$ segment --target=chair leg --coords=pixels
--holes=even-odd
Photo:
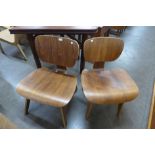
[[[87,107],[86,118],[88,120],[90,116],[91,110],[92,112],[93,104],[92,103],[88,103]]]
[[[121,116],[120,115],[120,112],[124,103],[120,103],[122,104],[118,104],[117,117]]]
[[[3,54],[5,54],[5,53],[2,47],[1,42],[0,43],[0,49]]]
[[[25,102],[25,115],[29,114],[28,113],[28,111],[30,103],[30,99],[26,99]]]
[[[67,124],[66,113],[66,107],[61,107],[60,110],[62,118],[62,120],[64,128],[66,128]]]
[[[19,44],[17,44],[17,47],[24,58],[26,61],[27,59],[27,58],[23,50]]]

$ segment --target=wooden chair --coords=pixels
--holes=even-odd
[[[15,124],[10,121],[6,116],[1,113],[0,114],[0,129],[16,129],[17,128]]]
[[[118,105],[118,110],[117,115],[119,116],[120,111],[122,106],[124,102],[130,101],[137,97],[137,96],[139,92],[138,88],[135,83],[126,71],[122,69],[118,69],[106,70],[102,69],[103,66],[105,61],[112,61],[118,58],[123,50],[124,44],[122,40],[118,38],[106,37],[97,37],[95,38],[89,39],[85,41],[84,46],[84,54],[85,60],[94,64],[94,69],[93,69],[89,71],[87,70],[83,70],[81,77],[82,85],[84,94],[88,101],[88,105],[87,109],[86,118],[89,118],[90,113],[94,104],[110,104],[114,103]]]
[[[61,113],[64,127],[66,127],[67,123],[66,117],[65,114],[65,110],[67,106],[74,94],[76,90],[77,82],[76,76],[66,74],[64,71],[66,70],[66,67],[73,67],[78,57],[79,53],[79,47],[78,43],[74,40],[67,38],[55,36],[45,35],[39,35],[41,36],[37,36],[35,40],[36,50],[40,59],[45,62],[49,63],[56,64],[58,68],[55,72],[50,70],[46,68],[41,68],[36,70],[29,75],[25,78],[18,84],[17,89],[16,89],[18,93],[26,98],[25,109],[25,114],[28,114],[28,110],[30,102],[30,100],[34,100],[40,103],[46,104],[60,108]]]
[[[2,41],[8,43],[12,45],[15,45],[18,49],[24,58],[26,61],[27,59],[27,58],[23,50],[20,45],[20,42],[23,37],[23,35],[21,34],[17,35],[19,34],[16,35],[12,34],[11,35],[8,28],[6,28],[6,29],[0,32],[0,48],[3,54],[5,54],[5,53],[2,47],[1,42]]]

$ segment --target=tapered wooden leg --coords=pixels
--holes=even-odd
[[[93,104],[92,103],[88,103],[87,107],[86,118],[88,120],[93,107]]]
[[[119,117],[120,113],[121,110],[124,103],[120,103],[122,104],[118,104],[117,117]]]
[[[60,108],[62,119],[62,120],[64,128],[66,128],[67,124],[66,113],[66,107],[62,107]]]
[[[25,101],[25,115],[29,114],[28,113],[29,105],[30,105],[30,101],[31,100],[27,99]]]
[[[27,59],[27,58],[23,50],[19,44],[17,44],[17,47],[24,58],[26,61]]]

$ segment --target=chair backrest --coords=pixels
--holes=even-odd
[[[84,46],[84,53],[85,61],[87,61],[93,63],[98,63],[108,61],[112,61],[118,58],[122,52],[124,47],[124,41],[118,38],[108,37],[94,37],[96,38],[92,38],[85,41]]]
[[[36,50],[40,59],[45,62],[54,64],[58,66],[65,67],[73,67],[78,57],[79,53],[79,47],[78,43],[74,40],[68,38],[56,36],[46,35],[40,35],[36,37],[35,42]]]

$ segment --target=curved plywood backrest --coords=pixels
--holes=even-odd
[[[79,47],[78,43],[74,40],[67,38],[57,36],[45,35],[40,35],[36,37],[35,42],[36,50],[40,59],[45,62],[54,64],[59,66],[66,67],[70,67],[74,66],[76,60],[77,60],[79,53]]]
[[[112,61],[118,58],[122,52],[123,50],[124,44],[123,40],[119,39],[120,38],[106,37],[94,37],[96,38],[92,38],[85,41],[84,46],[84,56],[86,61],[93,63],[109,61]]]

